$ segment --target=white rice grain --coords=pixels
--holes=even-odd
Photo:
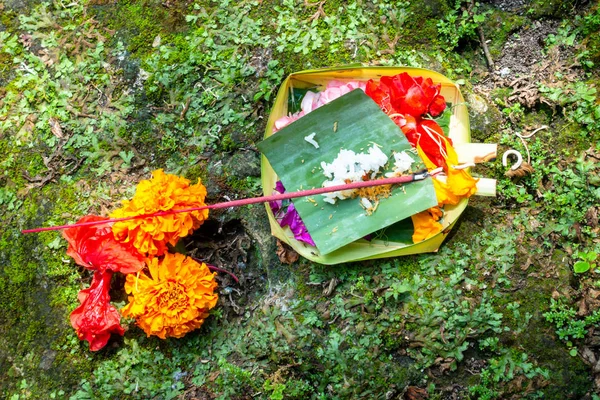
[[[305,137],[304,136],[304,140],[311,144],[316,148],[318,149],[319,147],[319,145],[316,140],[314,140],[316,133],[314,132],[309,135]]]

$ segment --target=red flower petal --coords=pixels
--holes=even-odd
[[[400,110],[401,105],[400,102],[404,97],[406,93],[406,90],[398,76],[398,75],[391,77],[385,76],[380,79],[380,86],[384,88],[383,90],[387,93],[388,97],[388,101],[391,105],[391,109],[398,113],[405,113]],[[391,112],[388,112],[389,115]]]
[[[435,96],[429,107],[429,113],[434,117],[439,116],[446,108],[446,104],[445,100],[442,96],[438,95],[436,96]]]
[[[80,340],[88,340],[91,351],[97,351],[104,347],[108,341],[112,333],[123,335],[125,330],[120,326],[120,315],[116,308],[109,303],[110,299],[109,294],[110,283],[113,271],[106,271],[104,272],[95,272],[91,285],[88,289],[81,290],[78,295],[78,298],[81,303],[70,315],[70,321]]]
[[[372,80],[368,80],[365,90],[365,93],[369,96],[379,105],[382,110],[388,114],[390,114],[394,112],[393,108],[390,101],[391,97],[389,86],[388,88],[383,81],[378,84]]]
[[[394,78],[399,81],[404,89],[405,92],[411,87],[415,85],[420,85],[422,81],[422,77],[418,76],[419,77],[414,77],[405,72],[395,76]]]
[[[443,130],[434,120],[422,120],[418,125],[417,129],[420,136],[418,140],[418,143],[421,147],[427,156],[436,166],[441,167],[446,165],[446,161],[443,154],[446,152],[446,141],[452,144],[450,139],[445,137]]]
[[[415,84],[408,89],[406,93],[405,97],[400,99],[400,112],[406,114],[412,115],[416,117],[420,116],[426,113],[429,105],[429,100],[421,87]]]
[[[75,259],[76,263],[88,269],[101,271],[108,270],[121,272],[125,274],[134,273],[140,270],[144,267],[144,258],[135,247],[128,243],[117,242],[114,237],[110,224],[104,225],[86,226],[67,229],[63,231],[63,236],[69,243],[67,254]],[[89,215],[80,219],[78,223],[93,221],[100,221],[109,219],[99,216]]]
[[[432,79],[428,78],[421,82],[420,85],[429,101],[430,102],[431,102],[433,98],[439,94],[439,92],[441,85],[434,85]]]
[[[371,79],[367,82],[365,90],[365,93],[369,96],[379,105],[381,105],[382,100],[385,95],[385,94],[378,84]]]
[[[416,147],[419,135],[417,129],[417,123],[416,119],[412,116],[407,114],[404,118],[399,125],[402,131],[405,135],[413,147]]]

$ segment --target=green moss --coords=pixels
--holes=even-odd
[[[581,6],[578,0],[533,0],[529,5],[527,9],[527,15],[536,19],[547,17],[562,19],[569,15],[573,15]]]
[[[115,37],[126,43],[128,49],[134,56],[142,58],[152,51],[152,45],[158,34],[164,42],[169,42],[171,37],[178,32],[187,27],[185,20],[188,4],[184,2],[175,2],[169,7],[164,7],[162,2],[157,0],[129,0],[116,2],[112,4],[92,7],[97,19],[103,22],[117,33]]]
[[[523,126],[530,127],[540,127],[544,125],[549,125],[552,121],[552,116],[544,110],[532,110],[527,113],[521,118],[521,122]]]
[[[588,36],[585,40],[586,48],[590,53],[589,57],[592,62],[596,65],[600,64],[600,35],[596,34]]]
[[[600,64],[600,35],[598,34],[600,31],[600,9],[597,5],[578,21],[578,28],[582,30],[583,35],[582,42],[585,46],[585,51],[589,52],[587,56],[582,59],[585,61],[586,57],[596,65]],[[597,69],[592,67],[589,69]]]
[[[29,159],[29,165],[27,171],[30,177],[35,177],[44,172],[47,172],[48,168],[45,165],[42,156],[39,154],[33,154]]]
[[[79,283],[79,270],[72,262],[64,264],[64,244],[56,241],[61,235],[57,232],[24,235],[14,229],[3,232],[0,242],[0,307],[3,311],[0,317],[0,333],[4,339],[0,347],[0,368],[7,371],[10,367],[17,374],[14,380],[4,383],[0,390],[5,394],[15,392],[20,374],[26,374],[29,384],[28,389],[34,398],[45,398],[52,390],[67,389],[76,385],[80,379],[90,373],[80,370],[80,365],[89,371],[89,361],[85,361],[78,352],[80,347],[77,339],[74,344],[67,338],[73,335],[66,318],[66,305],[75,305]],[[50,184],[31,191],[21,207],[5,216],[16,226],[27,228],[47,224],[49,217],[76,212],[81,203],[75,186]],[[47,352],[51,346],[63,346],[62,355]],[[48,245],[59,246],[55,251]],[[8,354],[15,361],[10,361]]]
[[[14,29],[16,24],[18,21],[18,13],[13,10],[6,10],[4,8],[0,14],[0,30],[5,30],[10,32]]]
[[[22,250],[28,248],[30,249],[38,246],[38,242],[35,237],[30,236],[28,237],[21,235],[15,235],[11,232],[7,231],[2,235],[2,239],[0,243],[0,251],[2,255],[0,262],[2,265],[0,272],[6,281],[15,284],[29,283],[34,279],[38,266],[32,259],[30,254]]]
[[[585,137],[585,131],[583,127],[575,122],[571,122],[560,119],[554,119],[554,131],[558,133],[553,135],[548,132],[544,132],[543,137],[547,137],[549,145],[556,146],[553,148],[568,150],[574,154],[577,154],[588,149],[589,145],[588,141],[584,139]]]
[[[425,47],[437,41],[439,35],[437,25],[439,20],[444,18],[452,9],[453,2],[444,1],[420,0],[418,1],[410,1],[407,5],[406,9],[407,15],[403,28],[403,33],[400,39],[404,47],[417,45]]]
[[[492,104],[488,104],[485,100],[476,94],[472,94],[468,98],[471,107],[470,118],[469,122],[471,131],[471,138],[473,142],[481,142],[496,143],[500,140],[501,134],[501,129],[504,123],[504,116],[496,106]],[[475,104],[479,104],[476,108]]]
[[[502,106],[505,106],[505,99],[512,93],[513,89],[509,87],[500,87],[502,88],[497,88],[492,90],[490,94],[490,99],[495,103]]]
[[[411,279],[416,273],[420,272],[421,268],[420,261],[421,257],[417,255],[409,255],[411,256],[406,256],[394,260],[393,264],[396,268],[400,278],[405,279]]]
[[[220,144],[221,149],[226,152],[229,152],[234,151],[239,147],[232,139],[232,135],[228,134],[223,137],[223,138]]]
[[[506,12],[499,10],[493,10],[492,13],[487,16],[482,26],[486,39],[492,40],[488,46],[492,57],[494,59],[498,58],[501,54],[502,49],[510,35],[516,31],[525,28],[526,30],[528,21],[525,17],[512,13]]]
[[[135,146],[139,153],[143,155],[156,154],[157,159],[155,163],[160,163],[165,156],[164,154],[160,154],[155,150],[159,147],[161,138],[159,133],[153,126],[151,122],[150,117],[147,112],[140,112],[132,122],[126,127],[121,128],[119,132],[119,136],[130,143]],[[143,107],[140,103],[137,107]]]
[[[544,398],[553,399],[562,399],[566,397],[577,398],[581,397],[591,389],[588,368],[579,357],[572,357],[569,353],[569,349],[559,341],[552,328],[551,324],[546,321],[542,314],[548,310],[550,299],[554,291],[562,292],[570,290],[570,284],[571,274],[569,269],[563,265],[564,253],[557,250],[546,263],[553,266],[554,280],[545,280],[538,277],[547,272],[547,267],[543,267],[535,262],[526,271],[514,270],[511,276],[512,281],[522,285],[522,289],[504,295],[498,298],[498,309],[503,311],[505,325],[511,329],[500,336],[504,346],[522,348],[540,367],[547,368],[550,372],[550,380],[552,384],[544,388]],[[521,265],[533,259],[546,260],[542,250],[538,248],[527,254],[519,253],[514,265]],[[516,303],[519,305],[517,313],[510,310],[507,305]],[[526,319],[526,315],[530,315],[530,319]]]
[[[199,180],[204,183],[208,178],[206,162],[199,162],[199,163],[189,168],[185,172],[185,177],[192,182],[196,182]]]

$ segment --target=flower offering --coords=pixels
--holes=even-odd
[[[262,170],[266,193],[273,189],[276,178],[291,190],[331,186],[346,183],[409,175],[426,171],[432,177],[428,180],[436,203],[431,205],[427,192],[410,190],[416,183],[391,187],[373,187],[366,191],[347,190],[325,194],[322,199],[292,201],[307,231],[315,242],[315,248],[309,250],[289,240],[272,224],[273,233],[306,257],[322,263],[335,263],[383,255],[410,254],[410,246],[441,236],[421,249],[439,245],[443,239],[442,231],[456,220],[455,210],[464,208],[464,201],[477,191],[477,182],[460,161],[454,146],[454,140],[468,141],[468,115],[458,87],[442,75],[422,69],[374,67],[305,71],[291,75],[281,88],[263,143],[258,145],[270,163]],[[383,126],[390,130],[386,122],[375,118],[376,112],[362,113],[368,109],[353,93],[359,91],[365,94],[398,130],[389,136],[377,129]],[[341,229],[359,231],[364,235],[330,245]],[[328,206],[340,206],[346,202],[362,214],[340,214],[339,210]],[[380,222],[366,228],[361,215]],[[285,101],[298,86],[301,90],[290,96],[300,107]],[[383,218],[380,214],[402,215],[403,219]],[[409,148],[396,149],[396,145],[405,140]],[[342,224],[337,217],[354,220],[352,224]],[[394,200],[398,193],[398,189],[407,194],[400,200]],[[389,196],[395,207],[385,207]],[[344,104],[354,111],[345,115]],[[305,145],[296,140],[296,134],[304,139]],[[308,139],[318,146],[305,146]],[[320,238],[325,226],[331,229]],[[317,182],[313,175],[325,177]],[[376,240],[365,241],[362,237],[367,236]],[[307,203],[314,201],[314,210]],[[369,121],[361,125],[357,120]],[[363,253],[358,257],[358,247]],[[293,148],[294,154],[286,153]],[[289,114],[286,109],[295,110]],[[408,209],[410,214],[402,214]]]

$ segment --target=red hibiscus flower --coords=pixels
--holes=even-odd
[[[110,299],[109,294],[110,283],[113,272],[109,270],[102,272],[95,272],[91,285],[88,289],[81,290],[78,295],[78,299],[81,305],[74,310],[70,316],[70,321],[80,340],[88,340],[91,351],[98,351],[106,345],[112,333],[123,335],[125,330],[120,326],[120,315],[116,308],[109,303]]]
[[[108,270],[121,272],[125,274],[139,272],[144,266],[144,258],[135,247],[128,243],[117,242],[114,237],[112,230],[111,224],[104,225],[84,226],[67,229],[63,232],[63,236],[69,243],[67,254],[75,259],[76,263],[88,269],[101,271]],[[78,223],[107,220],[108,218],[93,215],[89,215],[80,219]]]
[[[412,77],[407,72],[393,76],[383,76],[378,84],[372,80],[368,81],[365,91],[390,117],[401,129],[413,147],[419,144],[430,160],[438,166],[445,166],[446,148],[446,141],[450,142],[439,125],[433,120],[423,118],[424,115],[438,116],[446,109],[445,98],[439,94],[441,85],[434,85],[430,78]]]
[[[415,117],[419,117],[428,113],[434,117],[438,116],[445,110],[446,106],[445,100],[440,94],[441,84],[434,85],[431,78],[413,77],[407,73],[403,73],[391,77],[385,76],[380,79],[379,85],[374,84],[372,80],[367,83],[365,92],[387,112],[389,105],[393,108],[395,113],[405,114],[409,114]]]

